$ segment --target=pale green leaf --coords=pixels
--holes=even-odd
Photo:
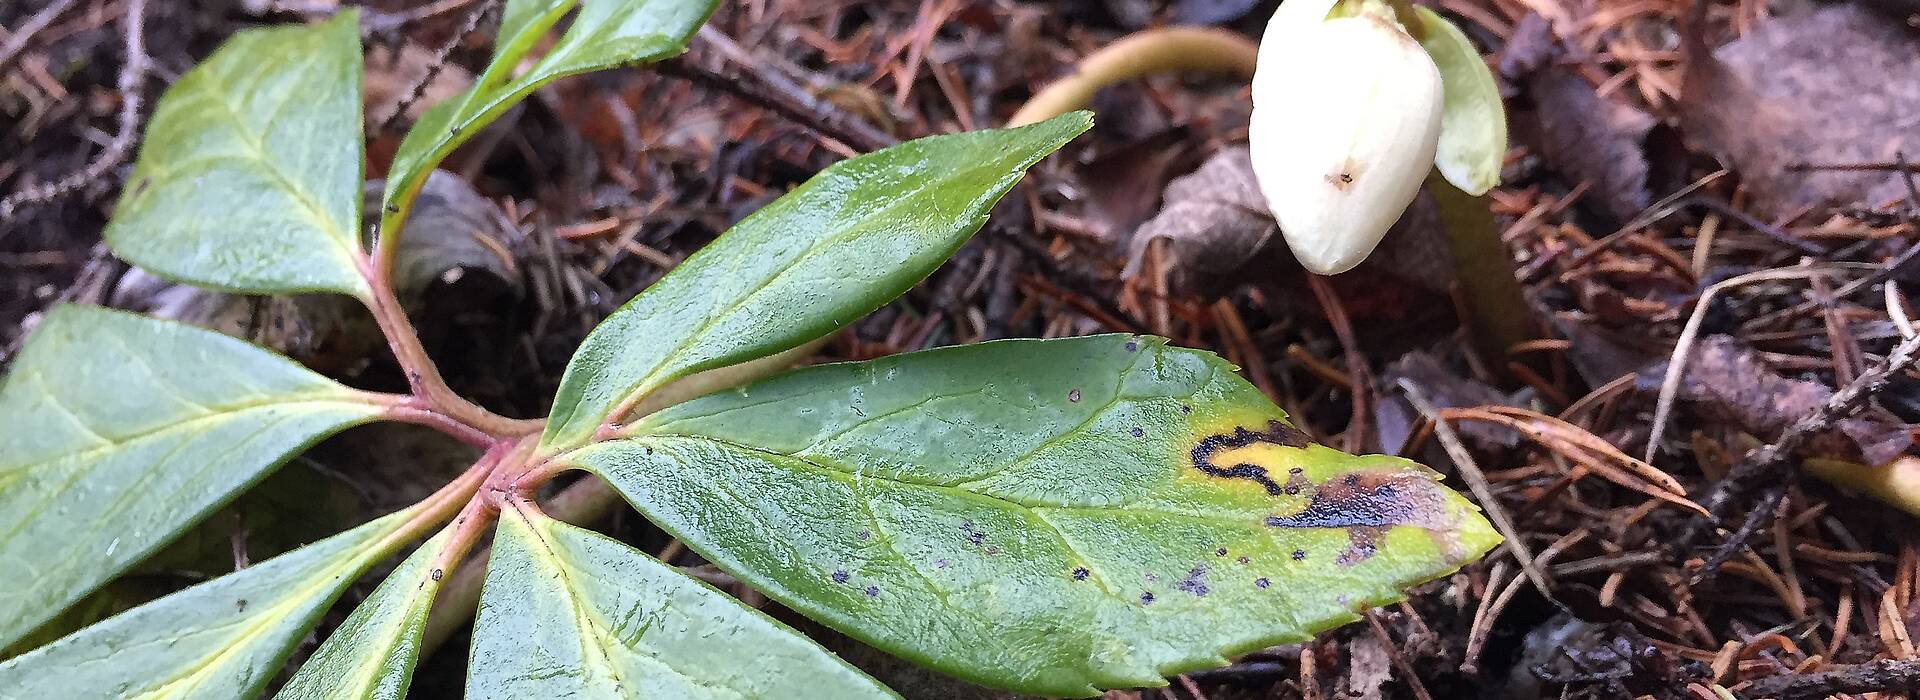
[[[583,343],[566,370],[542,441],[550,450],[583,444],[620,404],[686,374],[763,357],[825,335],[880,307],[926,277],[981,227],[993,205],[1021,178],[1027,168],[1091,126],[1090,115],[1081,111],[1025,127],[928,137],[838,163],[745,219],[603,321]]]
[[[1460,28],[1425,6],[1415,6],[1424,28],[1421,43],[1442,74],[1443,109],[1440,134],[1436,154],[1436,167],[1448,181],[1469,194],[1482,195],[1499,182],[1500,171],[1508,145],[1504,106],[1492,74],[1479,52]]]
[[[382,221],[382,246],[393,241],[415,196],[436,164],[494,119],[541,86],[559,78],[604,69],[654,61],[680,53],[691,36],[718,4],[715,0],[511,0],[506,7],[493,59],[470,91],[429,108],[408,133],[396,153],[386,183]],[[514,72],[542,36],[578,3],[580,9],[566,33],[526,71],[515,78]]]
[[[118,256],[155,274],[200,286],[245,293],[336,292],[364,298],[371,293],[358,268],[362,170],[361,58],[355,10],[347,9],[325,23],[242,31],[173,85],[157,103],[133,173],[103,237]]]
[[[427,616],[446,572],[434,566],[449,536],[445,533],[428,541],[404,561],[317,650],[275,697],[293,700],[396,700],[405,697],[418,656]]]
[[[760,612],[615,540],[516,508],[502,512],[475,629],[467,687],[470,700],[537,698],[738,698],[850,700],[897,696],[809,639]]]
[[[382,411],[362,395],[256,346],[207,330],[94,307],[64,306],[53,309],[30,337],[0,388],[0,423],[8,427],[0,445],[0,571],[9,572],[6,586],[0,586],[0,648],[5,646],[161,546],[304,447],[343,428],[373,419]]]
[[[11,698],[71,698],[141,700],[252,697],[259,693],[330,605],[366,568],[386,554],[392,538],[412,513],[403,511],[228,575],[192,587],[121,614],[23,656],[0,663],[0,695]]]
[[[1358,618],[1354,611],[1398,600],[1404,588],[1445,574],[1488,550],[1499,540],[1474,507],[1417,464],[1389,456],[1354,457],[1307,441],[1275,406],[1217,357],[1147,337],[1101,336],[1080,339],[1003,341],[807,369],[663,410],[631,426],[632,437],[583,448],[565,459],[600,474],[653,521],[723,568],[798,612],[892,653],[979,683],[1045,695],[1092,695],[1100,688],[1164,684],[1163,675],[1224,664],[1229,656],[1292,641]]]

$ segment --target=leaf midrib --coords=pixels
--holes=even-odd
[[[823,250],[872,229],[869,223],[891,215],[899,208],[911,203],[919,203],[916,196],[930,188],[959,180],[985,170],[1006,159],[991,159],[939,178],[929,178],[911,191],[901,193],[866,215],[857,224],[846,226],[843,231],[811,246],[755,283],[751,289],[740,295],[720,311],[706,315],[701,324],[687,335],[688,340],[678,345],[654,364],[647,374],[620,393],[609,409],[615,408],[628,397],[637,393],[650,391],[670,379],[679,368],[673,367],[683,355],[699,345],[713,327],[762,293],[788,272],[821,254]],[[560,425],[571,425],[580,407],[576,402]],[[981,218],[978,213],[969,220]]]
[[[268,398],[260,400],[216,408],[199,405],[206,413],[175,421],[162,423],[130,434],[109,438],[95,431],[75,414],[62,406],[62,412],[71,417],[80,428],[105,441],[99,444],[80,450],[60,453],[31,462],[14,465],[0,465],[0,475],[28,471],[71,460],[91,460],[96,452],[123,449],[166,432],[196,427],[205,422],[238,419],[242,414],[263,408],[282,407],[293,409],[309,409],[317,412],[329,409],[362,411],[372,415],[378,408],[368,403],[336,398]],[[44,397],[60,405],[58,397],[50,392],[43,392]]]
[[[612,658],[609,645],[619,637],[611,633],[612,627],[601,620],[597,612],[585,604],[584,597],[575,581],[576,573],[592,573],[572,569],[559,563],[565,559],[557,550],[541,523],[536,523],[530,518],[520,515],[545,555],[534,557],[559,580],[566,593],[567,602],[583,634],[590,634],[595,639],[583,640],[583,648],[590,647],[606,669],[609,677],[622,689],[627,689],[629,684],[626,678]],[[694,685],[721,691],[743,698],[749,697],[740,691],[690,675],[652,653],[647,652],[621,640],[621,645],[639,657],[648,659]]]

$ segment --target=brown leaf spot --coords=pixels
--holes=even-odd
[[[1335,560],[1343,566],[1359,563],[1377,553],[1380,540],[1392,527],[1407,525],[1438,532],[1447,528],[1444,496],[1432,480],[1417,474],[1394,472],[1371,471],[1352,473],[1317,487],[1306,509],[1287,516],[1270,516],[1265,519],[1267,526],[1295,528],[1347,528],[1350,547]]]

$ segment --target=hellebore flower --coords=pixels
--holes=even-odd
[[[1497,129],[1467,123],[1487,116],[1482,91],[1492,88],[1491,76],[1463,34],[1429,11],[1400,13],[1376,0],[1286,0],[1269,23],[1262,40],[1252,85],[1253,109],[1249,138],[1254,172],[1271,211],[1296,257],[1312,273],[1335,274],[1351,269],[1365,259],[1416,196],[1439,155],[1443,161],[1470,158],[1480,164],[1493,152],[1491,170],[1481,164],[1442,168],[1442,173],[1473,194],[1483,194],[1496,178],[1506,133],[1497,95],[1491,97]],[[1451,117],[1460,98],[1473,98],[1472,113],[1448,120],[1448,130],[1464,129],[1475,144],[1470,155],[1443,140],[1443,112]],[[1446,42],[1439,49],[1414,37],[1399,19],[1423,21],[1423,32]],[[1474,74],[1461,79],[1463,94],[1443,82],[1443,67],[1454,73],[1472,72],[1486,73],[1484,86]],[[1458,59],[1460,44],[1471,58],[1437,66],[1435,58]],[[1481,143],[1495,137],[1500,144],[1490,150]]]

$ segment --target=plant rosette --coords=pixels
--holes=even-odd
[[[469,91],[427,109],[402,142],[382,194],[378,238],[362,236],[363,130],[358,13],[347,8],[327,22],[245,30],[180,79],[158,100],[140,155],[104,238],[118,255],[166,279],[245,294],[339,293],[369,307],[408,383],[406,394],[353,389],[237,337],[124,312],[69,305],[50,310],[0,384],[0,571],[0,655],[0,697],[257,698],[357,579],[398,561],[276,692],[288,700],[404,698],[418,657],[435,646],[428,619],[474,617],[467,697],[890,698],[895,694],[796,629],[626,544],[563,521],[575,486],[599,486],[734,578],[812,620],[900,657],[982,685],[1052,696],[1096,696],[1105,688],[1166,685],[1166,677],[1345,624],[1481,556],[1500,540],[1476,508],[1425,467],[1393,456],[1353,456],[1314,443],[1225,359],[1145,335],[999,341],[777,373],[835,332],[915,287],[959,249],[1031,168],[1093,125],[1084,111],[1015,128],[923,137],[832,165],[737,223],[602,321],[568,362],[549,416],[536,421],[499,416],[448,388],[393,291],[397,249],[424,178],[457,145],[542,86],[573,74],[641,65],[682,52],[717,0],[508,0],[491,64]],[[481,449],[476,463],[425,501],[104,619],[61,618],[319,440],[375,420],[422,424]],[[593,474],[554,496],[541,488],[567,470]]]

